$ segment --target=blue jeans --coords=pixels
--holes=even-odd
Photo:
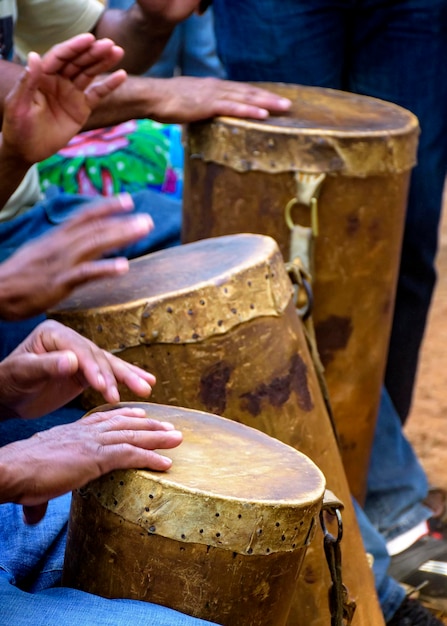
[[[87,203],[99,199],[61,193],[52,193],[52,188],[45,199],[20,216],[8,221],[0,222],[0,262],[6,259],[22,245],[28,241],[51,230],[55,226],[61,223]],[[116,250],[116,255],[123,255],[129,258],[134,258],[152,252],[180,244],[181,216],[181,200],[149,189],[133,194],[134,213],[148,213],[152,216],[155,226],[154,230],[147,236],[121,250]],[[28,320],[19,322],[5,322],[0,320],[0,360],[12,351],[29,333],[37,324],[45,319],[44,314]]]
[[[383,388],[368,476],[367,495],[363,510],[354,502],[361,534],[366,550],[374,556],[373,568],[376,588],[382,610],[387,621],[391,618],[403,599],[404,593],[402,588],[392,579],[387,574],[390,561],[386,547],[386,542],[409,530],[432,515],[432,511],[423,505],[422,501],[428,490],[427,478],[410,445],[402,433],[402,424],[387,392]]]
[[[389,396],[384,388],[382,394],[368,476],[367,493],[364,509],[370,521],[387,542],[388,541],[409,530],[430,517],[433,512],[421,503],[427,494],[428,486],[427,478],[411,446],[402,432],[401,423]]]
[[[28,526],[23,523],[21,507],[13,504],[0,505],[0,588],[1,624],[19,626],[76,626],[82,624],[102,626],[205,626],[212,623],[185,615],[176,611],[154,604],[129,600],[108,600],[80,591],[59,586],[62,572],[68,516],[71,496],[67,494],[50,502],[46,517],[36,526]]]
[[[353,500],[354,507],[361,532],[365,550],[374,557],[373,567],[374,581],[380,604],[384,617],[385,621],[389,621],[403,601],[405,594],[404,589],[393,579],[387,575],[390,559],[383,538],[377,530],[373,527],[365,513],[355,500]]]
[[[435,259],[443,189],[447,166],[447,63],[447,0],[281,0],[213,0],[218,52],[230,79],[295,83],[342,89],[391,101],[410,110],[418,116],[422,130],[418,151],[418,164],[412,173],[394,316],[385,382],[388,393],[383,393],[370,469],[366,509],[368,516],[360,515],[359,520],[364,542],[375,557],[376,584],[385,617],[391,616],[402,596],[397,584],[386,576],[387,561],[384,541],[398,535],[429,516],[430,512],[419,503],[427,491],[426,478],[411,448],[403,437],[400,424],[408,416],[420,346],[435,282]]]

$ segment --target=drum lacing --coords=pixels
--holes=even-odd
[[[330,573],[332,583],[329,592],[329,606],[331,617],[331,626],[350,626],[353,618],[356,607],[355,601],[350,600],[348,591],[342,580],[342,561],[340,545],[343,534],[343,528],[341,510],[343,506],[341,502],[336,499],[331,492],[326,491],[322,508],[320,512],[320,522],[324,537],[324,550]],[[335,536],[328,531],[325,522],[325,513],[335,517],[337,524],[337,536]]]

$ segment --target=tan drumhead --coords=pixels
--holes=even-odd
[[[292,295],[292,286],[284,267],[283,259],[276,243],[272,238],[260,235],[240,234],[209,239],[165,250],[130,261],[130,271],[125,275],[92,282],[79,289],[48,314],[93,340],[96,344],[109,350],[118,350],[145,343],[183,343],[199,341],[205,337],[224,333],[236,325],[262,315],[278,316],[284,311]]]
[[[268,172],[297,171],[313,173],[324,172],[340,172],[345,174],[363,176],[376,173],[405,171],[411,168],[415,163],[419,127],[417,118],[409,111],[394,104],[370,97],[331,89],[274,83],[259,83],[259,85],[290,99],[293,105],[286,115],[271,116],[266,120],[255,120],[221,117],[211,121],[195,123],[189,126],[188,147],[191,155],[234,168],[239,171],[259,170]]]
[[[183,433],[184,439],[179,447],[161,453],[173,459],[172,468],[166,472],[143,471],[114,472],[85,487],[80,493],[97,499],[103,507],[131,522],[138,524],[149,532],[182,541],[225,547],[247,554],[268,554],[273,552],[294,550],[309,541],[309,516],[318,516],[325,485],[324,476],[310,459],[293,448],[259,431],[233,421],[207,413],[169,406],[146,403],[125,403],[144,408],[149,418],[172,422]]]

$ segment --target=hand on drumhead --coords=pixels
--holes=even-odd
[[[93,202],[62,224],[41,237],[24,244],[17,252],[0,265],[0,316],[7,320],[15,320],[24,319],[43,312],[55,305],[70,294],[73,289],[91,280],[124,273],[128,271],[128,260],[124,258],[100,259],[104,254],[124,247],[148,235],[153,228],[153,221],[148,214],[128,214],[133,208],[132,199],[127,193],[111,198],[102,198]]]
[[[162,471],[169,469],[173,461],[154,450],[174,448],[182,442],[182,435],[171,423],[147,419],[144,409],[123,407],[105,412],[96,412],[76,422],[56,427],[36,434],[30,438],[9,444],[0,449],[0,503],[13,502],[24,505],[25,520],[29,523],[37,523],[45,514],[47,502],[51,499],[82,486],[104,474],[117,469],[144,468]]]
[[[180,76],[168,79],[151,79],[158,89],[151,94],[155,101],[149,113],[150,118],[167,123],[187,123],[220,115],[227,116],[266,119],[270,113],[283,113],[291,107],[291,101],[278,95],[250,84],[208,77],[204,78],[198,77]]]
[[[37,326],[29,336],[7,357],[0,364],[1,418],[16,416],[24,418],[35,418],[50,412],[64,405],[89,386],[101,393],[106,401],[113,404],[119,402],[118,383],[126,385],[131,391],[141,397],[149,397],[156,378],[151,374],[108,353],[74,331],[52,320],[48,320]]]

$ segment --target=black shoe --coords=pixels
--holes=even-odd
[[[402,583],[419,590],[418,597],[422,603],[428,604],[434,609],[447,612],[447,541],[427,535],[417,541],[405,551],[392,557],[388,574]]]
[[[403,602],[390,621],[387,622],[387,626],[443,626],[443,623],[439,620],[427,609],[418,602],[418,600],[406,597]]]

